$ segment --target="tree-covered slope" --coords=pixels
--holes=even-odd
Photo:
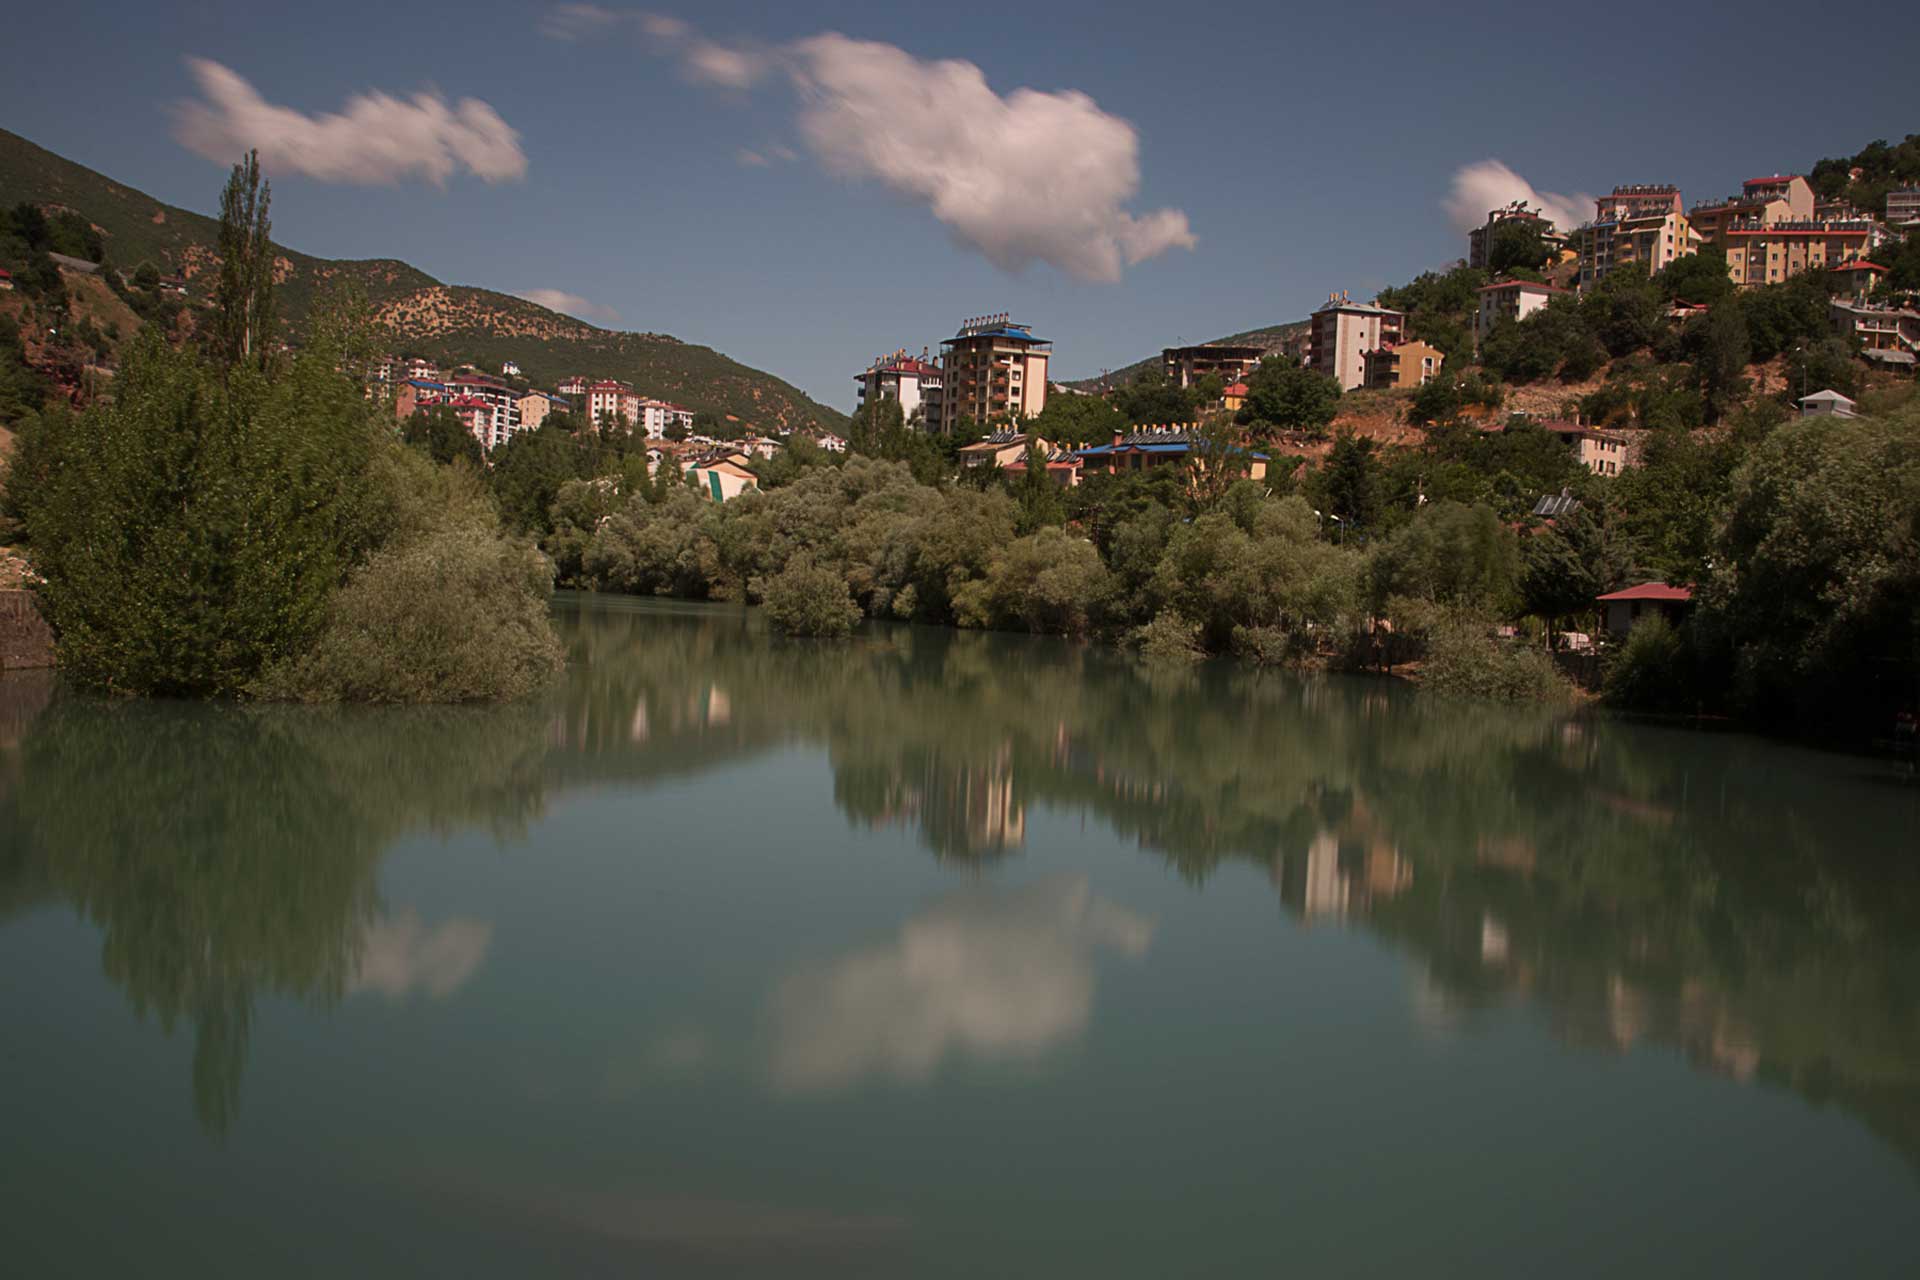
[[[664,334],[606,330],[516,297],[482,288],[444,284],[406,263],[389,259],[352,261],[320,259],[280,246],[277,268],[281,306],[297,334],[315,298],[334,282],[354,282],[364,290],[378,320],[391,331],[395,352],[497,369],[504,360],[515,360],[534,383],[548,385],[571,373],[628,380],[644,392],[698,409],[727,414],[765,428],[843,425],[844,415],[817,403],[783,380],[717,352]],[[75,210],[100,231],[108,263],[131,274],[143,261],[186,278],[190,301],[205,301],[218,269],[215,219],[175,207],[46,150],[13,133],[0,130],[0,207],[26,202]]]

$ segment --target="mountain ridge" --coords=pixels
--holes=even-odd
[[[568,375],[622,379],[648,394],[769,429],[843,428],[846,416],[814,400],[782,378],[668,334],[606,329],[507,293],[479,286],[448,284],[399,259],[324,259],[276,242],[276,277],[283,311],[296,335],[321,292],[334,283],[353,283],[364,291],[376,322],[389,332],[397,354],[422,356],[445,366],[465,361],[490,370],[512,359],[533,383],[550,387]],[[187,280],[190,301],[203,302],[219,266],[216,219],[163,201],[0,128],[0,204],[30,203],[73,210],[100,231],[109,264],[129,273],[143,262]]]

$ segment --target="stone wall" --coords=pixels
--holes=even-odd
[[[47,667],[53,665],[53,636],[38,610],[31,593],[23,590],[0,590],[0,670]]]

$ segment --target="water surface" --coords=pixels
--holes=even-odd
[[[0,1207],[12,1275],[1491,1275],[1912,1275],[1920,1180],[1920,798],[1889,766],[1755,741],[1420,699],[1380,682],[1269,676],[1227,666],[1150,671],[1113,652],[1032,639],[875,627],[844,647],[777,640],[746,610],[567,597],[557,607],[574,655],[565,686],[539,705],[483,710],[325,711],[96,702],[59,694],[44,677],[0,680]]]

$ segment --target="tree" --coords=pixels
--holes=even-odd
[[[1551,249],[1536,223],[1532,219],[1508,218],[1495,224],[1487,246],[1487,270],[1496,277],[1513,273],[1517,268],[1536,272],[1546,264]]]
[[[1519,589],[1526,610],[1546,623],[1548,649],[1552,648],[1556,625],[1567,616],[1594,610],[1596,598],[1612,587],[1599,526],[1583,505],[1548,529],[1531,535],[1522,541]]]
[[[1342,431],[1336,438],[1320,477],[1320,486],[1327,515],[1350,527],[1365,529],[1377,520],[1379,511],[1377,441],[1369,437],[1361,437],[1350,431]]]
[[[1049,395],[1042,411],[1028,426],[1047,440],[1066,445],[1084,445],[1105,443],[1117,432],[1122,432],[1130,425],[1125,415],[1100,396],[1056,392]]]
[[[1669,301],[1711,306],[1734,293],[1723,250],[1717,245],[1709,244],[1701,247],[1698,252],[1678,258],[1655,277],[1657,287]]]
[[[833,568],[816,564],[807,556],[796,556],[768,585],[765,602],[769,619],[781,630],[791,635],[811,637],[846,636],[860,619],[861,611],[850,595],[845,579]]]
[[[1705,402],[1709,419],[1717,421],[1743,398],[1749,386],[1745,373],[1750,353],[1747,323],[1737,303],[1729,298],[1716,306],[1704,317],[1696,317],[1688,323],[1683,339],[1684,345],[1690,352],[1700,392]]]
[[[159,284],[159,274],[157,269],[151,261],[143,261],[135,271],[133,279],[134,286],[144,292],[151,293],[157,289]]]
[[[477,439],[453,409],[443,405],[436,405],[417,411],[401,425],[401,438],[404,443],[422,451],[435,462],[444,465],[463,458],[477,469],[485,466],[485,453]]]
[[[1159,369],[1152,369],[1138,375],[1128,384],[1114,393],[1114,404],[1129,423],[1135,425],[1174,425],[1189,422],[1194,415],[1195,407],[1192,394],[1171,381]]]
[[[1031,534],[1046,526],[1059,524],[1064,521],[1065,505],[1061,490],[1048,471],[1047,454],[1036,439],[1029,439],[1021,474],[1013,487],[1019,513],[1016,527],[1021,534]]]
[[[272,358],[277,329],[274,311],[274,251],[270,239],[270,186],[262,178],[256,151],[250,151],[243,162],[235,165],[221,196],[217,249],[221,263],[215,294],[214,352],[228,368],[243,365],[262,367]]]
[[[548,422],[535,431],[517,433],[497,452],[487,478],[509,528],[542,535],[551,529],[550,509],[561,487],[580,476],[580,451],[564,428]]]
[[[1268,358],[1248,379],[1248,400],[1238,416],[1242,422],[1252,425],[1255,436],[1267,436],[1277,430],[1302,432],[1314,437],[1322,436],[1336,414],[1342,392],[1338,382],[1329,376],[1280,359]]]

